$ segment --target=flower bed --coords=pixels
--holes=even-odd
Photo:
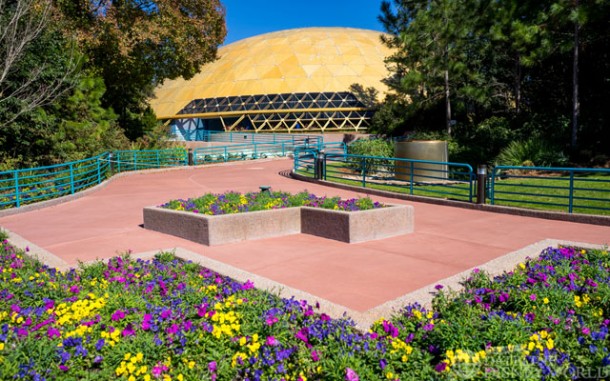
[[[254,289],[251,282],[241,284],[194,264],[178,260],[168,254],[159,254],[153,261],[131,260],[127,255],[66,272],[56,271],[26,257],[23,252],[4,242],[0,246],[0,372],[3,379],[46,380],[200,380],[402,380],[421,379],[558,380],[582,378],[603,378],[609,371],[608,339],[610,284],[610,260],[607,252],[548,248],[540,257],[522,264],[512,272],[492,279],[476,271],[464,282],[464,292],[445,292],[441,286],[430,310],[411,304],[389,320],[381,319],[366,333],[357,331],[349,319],[332,319],[305,301],[279,298]]]
[[[411,206],[397,205],[384,205],[373,201],[369,198],[342,200],[335,198],[320,197],[304,192],[294,195],[282,192],[241,194],[232,192],[221,195],[209,194],[196,199],[170,201],[160,207],[148,207],[143,210],[145,228],[177,236],[207,245],[215,245],[301,233],[311,234],[350,243],[385,238],[413,232],[413,210]]]

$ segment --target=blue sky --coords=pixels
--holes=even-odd
[[[304,27],[329,26],[349,27],[376,30],[382,31],[382,25],[377,21],[381,0],[221,0],[226,9],[227,35],[225,42],[227,44],[249,37],[274,31]]]

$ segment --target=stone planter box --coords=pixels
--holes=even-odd
[[[391,205],[384,208],[352,212],[338,211],[308,207],[300,207],[214,216],[205,215],[156,207],[144,207],[144,228],[176,236],[210,246],[256,239],[268,238],[301,233],[310,234],[349,243],[353,243],[386,238],[413,232],[414,224],[413,206]]]
[[[414,228],[413,217],[413,207],[402,205],[393,205],[387,207],[362,211],[350,212],[308,207],[301,207],[301,232],[348,243],[355,243],[387,238],[405,234],[412,233]]]

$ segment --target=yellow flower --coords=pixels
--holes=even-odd
[[[189,361],[188,363],[188,367],[189,369],[193,369],[194,368],[196,364],[195,361]]]
[[[544,305],[545,304],[548,304],[549,303],[549,299],[545,297],[543,300]]]
[[[4,350],[5,344],[4,343],[0,343],[0,351]]]
[[[526,267],[524,263],[519,263],[519,266],[521,269],[525,269]]]

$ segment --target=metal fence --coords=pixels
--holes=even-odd
[[[107,178],[110,164],[106,159],[108,154],[102,154],[95,157],[63,164],[56,165],[0,172],[0,209],[10,208],[75,193],[81,190],[100,183]]]
[[[286,156],[292,153],[295,147],[314,147],[321,150],[325,147],[322,139],[308,140],[293,139],[267,143],[234,144],[223,146],[200,148],[192,151],[189,163],[189,152],[184,148],[153,150],[124,150],[104,153],[92,158],[56,165],[0,172],[0,209],[7,209],[72,194],[100,183],[116,173],[131,171],[202,164],[222,161],[245,160],[277,156]],[[336,144],[327,146],[333,149],[345,151],[345,145],[340,146]]]
[[[284,142],[293,146],[306,145],[318,145],[323,143],[323,137],[318,135],[293,134],[273,133],[261,133],[239,132],[209,131],[204,131],[201,136],[203,141],[212,142],[243,143],[280,143]]]
[[[188,151],[183,148],[174,148],[172,149],[150,150],[129,150],[117,151],[108,154],[108,160],[112,165],[112,169],[118,173],[122,172],[147,169],[182,166],[188,165]]]
[[[413,195],[436,197],[472,202],[475,195],[476,176],[469,164],[371,156],[332,152],[318,152],[312,149],[302,149],[295,151],[294,164],[294,171],[303,175],[334,182]]]
[[[610,169],[545,167],[496,166],[492,171],[490,180],[489,193],[490,203],[495,205],[518,206],[549,210],[556,210],[571,213],[585,213],[610,214]]]

